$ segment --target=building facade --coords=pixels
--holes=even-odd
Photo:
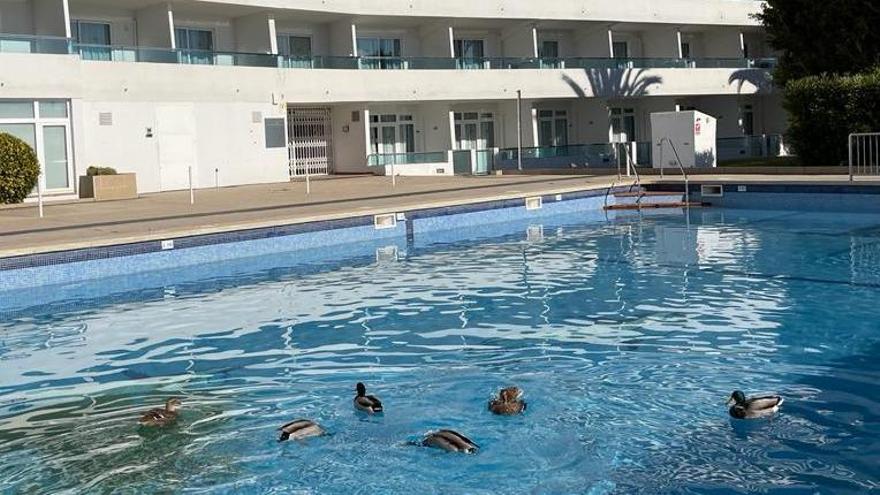
[[[769,76],[775,57],[753,15],[761,3],[749,0],[559,0],[436,1],[420,0],[175,0],[0,0],[0,131],[15,134],[35,147],[44,170],[41,181],[45,193],[65,197],[76,193],[76,180],[91,164],[137,173],[139,193],[183,189],[192,181],[195,188],[283,181],[302,174],[387,172],[392,163],[400,174],[484,173],[516,163],[520,140],[527,166],[600,166],[613,160],[613,142],[629,142],[639,163],[651,163],[651,112],[696,109],[718,118],[719,160],[745,158],[777,151],[787,122]]]

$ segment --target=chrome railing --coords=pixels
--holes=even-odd
[[[668,143],[673,153],[680,171],[684,178],[685,188],[685,204],[686,208],[690,208],[689,193],[689,177],[683,165],[673,141],[667,137],[659,139],[658,145],[661,153],[660,166],[661,178],[663,173],[665,163],[662,156],[663,150],[663,144],[664,142]]]
[[[848,140],[848,152],[849,180],[853,181],[855,175],[869,175],[873,176],[880,175],[880,133],[854,133],[849,135]]]

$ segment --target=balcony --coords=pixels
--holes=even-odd
[[[583,69],[587,70],[666,69],[773,69],[777,63],[775,58],[707,58],[691,59],[669,58],[618,58],[584,57],[549,58],[511,57],[461,58],[443,57],[379,57],[333,56],[294,57],[260,53],[189,50],[147,47],[98,45],[75,43],[68,39],[56,37],[0,34],[0,53],[75,54],[88,61],[138,62],[229,66],[264,67],[288,69],[397,70],[454,70]]]

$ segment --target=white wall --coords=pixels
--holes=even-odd
[[[497,0],[493,1],[457,0],[433,1],[391,0],[297,0],[296,8],[308,11],[330,12],[355,16],[398,16],[452,18],[480,18],[538,20],[578,19],[590,21],[667,23],[721,25],[758,25],[751,15],[759,12],[762,4],[758,1],[738,0],[658,0],[647,2],[643,0],[556,0],[540,2],[535,0]],[[214,0],[214,3],[240,4],[268,8],[291,8],[291,0]]]
[[[329,30],[329,54],[336,56],[352,56],[356,55],[356,50],[355,41],[352,36],[352,31],[356,29],[350,21],[340,21],[331,24]]]
[[[238,17],[233,20],[233,30],[235,38],[235,50],[240,52],[253,53],[272,53],[269,26],[269,16],[263,13]]]
[[[34,34],[43,35],[66,37],[67,29],[66,20],[64,14],[64,0],[33,0],[33,24]]]
[[[169,16],[170,9],[163,3],[139,9],[136,14],[138,46],[168,48],[172,47],[172,27],[170,23]]]
[[[34,25],[32,3],[28,0],[12,0],[0,2],[0,32],[12,34],[34,34]]]
[[[740,37],[740,30],[733,28],[716,28],[703,34],[703,45],[705,52],[705,56],[711,58],[740,58],[743,56],[741,48]]]
[[[592,57],[605,58],[610,57],[610,48],[608,34],[608,29],[605,25],[599,26],[594,25],[576,32],[573,39],[575,48],[576,55],[582,57]]]
[[[368,125],[363,105],[337,105],[332,107],[331,114],[331,120],[333,131],[333,154],[334,170],[338,173],[372,173],[375,171],[367,167],[366,157],[368,153],[366,144],[367,140],[366,126]],[[359,122],[352,121],[352,112],[357,112]],[[344,132],[347,126],[348,131]]]
[[[423,25],[419,31],[421,50],[421,56],[428,57],[453,57],[450,35],[450,26],[445,23],[439,22]]]
[[[642,56],[649,58],[679,58],[679,50],[677,34],[676,30],[672,28],[656,28],[647,30],[641,32]]]
[[[502,37],[503,57],[514,57],[531,58],[536,56],[533,32],[533,26],[529,24],[518,24],[503,30]]]

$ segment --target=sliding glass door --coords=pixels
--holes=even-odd
[[[181,27],[175,29],[175,41],[177,49],[180,51],[181,63],[212,65],[214,62],[214,49],[213,32],[208,30]]]
[[[404,68],[401,56],[401,43],[400,39],[369,38],[359,38],[357,42],[358,56],[360,60],[360,68],[365,69],[400,69]]]

